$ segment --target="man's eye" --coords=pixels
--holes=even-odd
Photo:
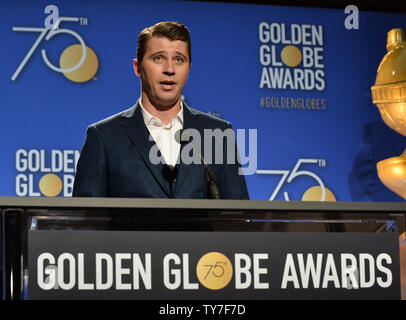
[[[161,56],[157,56],[152,59],[155,61],[161,61],[162,59],[162,57]]]
[[[180,62],[179,63],[184,61],[184,59],[180,57],[176,57],[175,60],[176,62]]]

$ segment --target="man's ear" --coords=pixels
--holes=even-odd
[[[140,65],[137,60],[138,59],[134,59],[133,62],[134,70],[136,75],[139,76],[140,76]]]

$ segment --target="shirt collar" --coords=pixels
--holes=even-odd
[[[138,100],[139,104],[141,108],[141,113],[142,113],[145,125],[149,125],[161,127],[165,127],[160,119],[152,115],[144,108],[142,104],[141,99]],[[167,125],[170,129],[178,120],[182,125],[183,123],[183,103],[181,100],[181,108],[177,115],[175,115],[171,122],[166,125],[165,128]]]

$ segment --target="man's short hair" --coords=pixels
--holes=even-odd
[[[148,40],[152,37],[163,37],[168,39],[172,41],[178,40],[186,42],[188,51],[189,59],[189,65],[191,62],[191,43],[190,34],[188,28],[184,25],[178,22],[172,21],[164,21],[156,24],[141,31],[138,37],[137,50],[136,57],[137,55],[137,62],[141,63],[145,54],[147,48],[147,44]]]

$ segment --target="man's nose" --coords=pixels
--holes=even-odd
[[[166,75],[174,75],[175,73],[174,65],[173,64],[171,60],[168,60],[164,65],[163,73]]]

